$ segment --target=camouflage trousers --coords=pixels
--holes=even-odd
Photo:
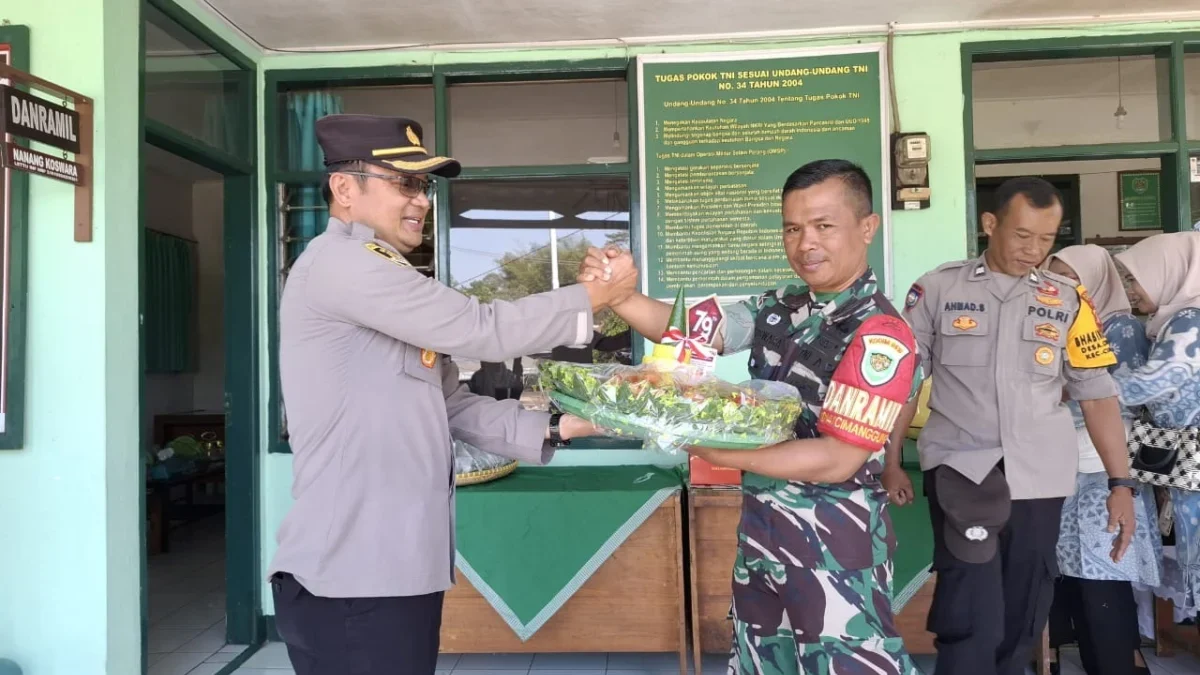
[[[794,567],[762,560],[746,560],[740,551],[734,568],[733,591],[734,638],[728,675],[917,675],[919,671],[906,651],[894,621],[891,605],[892,562],[863,570],[831,571]]]

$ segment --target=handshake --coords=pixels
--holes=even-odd
[[[607,307],[611,308],[624,302],[636,292],[638,273],[632,255],[629,251],[613,247],[599,248],[591,247],[580,264],[577,281],[586,288],[594,312]]]

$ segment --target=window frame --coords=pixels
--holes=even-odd
[[[978,219],[976,213],[975,164],[1068,161],[1143,158],[1159,158],[1162,164],[1163,204],[1177,213],[1174,221],[1164,222],[1164,232],[1185,231],[1191,229],[1191,217],[1189,156],[1200,151],[1200,140],[1189,142],[1187,129],[1185,54],[1200,53],[1200,32],[1178,32],[1069,38],[968,42],[961,45],[961,63],[963,94],[963,124],[967,238],[968,256],[979,256]],[[1156,142],[1118,143],[980,150],[975,147],[974,124],[973,67],[975,63],[1033,60],[1074,59],[1101,56],[1156,56],[1168,60],[1168,100],[1172,134],[1169,140]]]
[[[256,114],[254,110],[257,64],[208,28],[197,18],[173,5],[171,0],[145,0],[145,5],[213,50],[214,55],[229,61],[237,70],[224,71],[224,83],[234,85],[234,98],[239,101],[249,101],[252,107],[248,109],[235,108],[229,112],[241,122],[242,128],[237,129],[243,155],[213,146],[183,130],[145,115],[142,124],[173,144],[182,147],[204,147],[206,153],[240,173],[252,172],[257,159],[257,130],[253,124]],[[145,72],[145,44],[141,50],[139,67],[146,80],[151,74]],[[141,20],[144,24],[151,21],[144,10]],[[145,98],[146,81],[142,81],[141,96]]]
[[[7,180],[4,201],[7,205],[7,215],[9,231],[9,270],[7,280],[9,313],[4,387],[6,394],[5,429],[0,434],[0,450],[19,450],[24,448],[26,400],[25,396],[28,281],[28,241],[30,186],[30,177],[27,173],[4,168],[0,172],[0,180]],[[30,50],[30,29],[23,25],[1,25],[0,30],[0,47],[5,47],[8,55],[7,65],[26,72],[29,68]],[[29,142],[20,138],[12,137],[19,145],[28,146]]]
[[[595,175],[619,175],[628,177],[630,188],[630,246],[636,260],[640,260],[640,203],[638,167],[638,118],[634,109],[637,99],[637,71],[635,58],[625,56],[613,58],[486,63],[464,63],[441,66],[400,66],[270,70],[264,74],[266,186],[272,198],[266,215],[271,239],[268,249],[268,355],[271,386],[268,397],[269,453],[291,453],[291,448],[283,433],[278,350],[279,325],[278,317],[283,247],[282,206],[276,197],[279,185],[318,184],[324,178],[322,172],[296,172],[282,169],[279,95],[294,90],[327,87],[375,85],[380,86],[433,85],[435,124],[433,144],[436,154],[447,155],[450,145],[449,86],[480,83],[524,83],[551,80],[623,79],[627,84],[628,160],[624,163],[604,165],[586,164],[466,167],[454,181],[437,180],[435,210],[435,276],[445,284],[449,278],[450,182],[505,178],[550,178]],[[640,442],[618,439],[582,439],[571,444],[574,449],[617,448],[640,449]],[[644,351],[644,340],[635,335],[632,353],[634,363],[639,362]]]

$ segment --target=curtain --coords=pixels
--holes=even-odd
[[[324,157],[316,138],[315,122],[322,117],[343,112],[343,105],[341,97],[325,91],[289,93],[287,100],[287,162],[289,170],[300,171],[322,171],[324,167]],[[303,250],[309,241],[323,230],[328,218],[328,213],[319,185],[297,188],[289,201],[288,222],[288,231],[292,240],[288,244],[288,260],[295,260]]]
[[[192,315],[196,302],[196,277],[194,244],[186,240],[147,229],[144,238],[146,269],[146,300],[144,316],[146,359],[146,372],[161,374],[194,372],[196,368],[195,339],[192,323]]]

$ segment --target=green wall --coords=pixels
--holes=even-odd
[[[31,72],[96,99],[94,242],[73,242],[73,191],[67,185],[39,178],[30,179],[26,448],[0,454],[0,489],[5,506],[0,532],[5,553],[0,558],[0,656],[14,659],[28,674],[65,675],[138,672],[140,665],[140,574],[137,519],[139,510],[138,429],[137,271],[138,21],[138,0],[63,0],[59,2],[8,2],[0,12],[2,18],[31,30]]]
[[[0,20],[30,28],[30,72],[95,99],[94,242],[73,242],[73,191],[68,185],[36,177],[30,180],[26,396],[26,440],[24,449],[0,452],[0,514],[0,658],[14,659],[27,675],[128,675],[141,672],[140,471],[139,467],[138,236],[140,11],[139,0],[59,0],[55,2],[0,1]]]

